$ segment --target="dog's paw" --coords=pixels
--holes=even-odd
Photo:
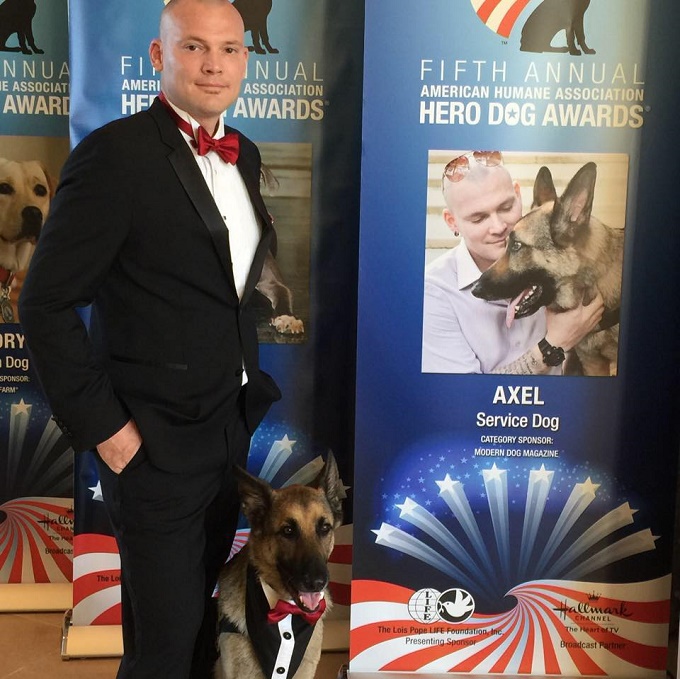
[[[285,334],[300,334],[304,333],[304,326],[303,321],[293,316],[287,315],[281,315],[271,319],[271,324],[278,333]]]

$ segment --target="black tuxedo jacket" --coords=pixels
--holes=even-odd
[[[157,100],[149,110],[109,124],[89,135],[73,152],[63,168],[61,182],[27,274],[20,301],[21,319],[29,350],[56,420],[76,450],[89,449],[116,433],[131,416],[138,423],[151,462],[170,471],[208,468],[224,459],[226,433],[241,407],[251,434],[280,392],[273,380],[259,369],[255,319],[249,303],[275,232],[259,191],[260,155],[254,144],[240,134],[241,151],[237,165],[247,187],[262,232],[241,302],[237,295],[233,278],[227,229],[187,144],[163,105]],[[77,309],[92,304],[91,323],[87,332]],[[241,395],[242,365],[246,367],[249,381]]]

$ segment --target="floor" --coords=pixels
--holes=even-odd
[[[118,659],[75,659],[63,661],[60,655],[61,634],[63,613],[0,613],[0,679],[114,679],[118,663]],[[316,675],[316,679],[336,679],[338,671],[347,660],[347,653],[324,653]]]

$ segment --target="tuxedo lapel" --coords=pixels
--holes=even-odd
[[[229,279],[231,292],[238,299],[232,269],[228,230],[191,152],[181,133],[161,102],[156,100],[149,109],[158,126],[162,141],[171,149],[168,155],[168,159],[194,206],[210,233],[223,266]],[[260,192],[259,162],[255,153],[241,152],[237,163],[237,167],[243,179],[261,229],[261,237],[247,279],[241,303],[246,303],[258,283],[267,251],[270,247],[273,235],[273,231],[270,218]],[[227,131],[238,131],[227,128]]]
[[[195,208],[211,235],[218,255],[230,282],[230,290],[236,299],[238,298],[234,281],[227,228],[207,185],[189,148],[181,133],[168,114],[163,104],[157,99],[148,110],[158,125],[161,140],[171,149],[167,158]]]
[[[261,227],[261,235],[246,282],[242,299],[242,303],[246,303],[258,283],[267,252],[271,246],[273,234],[270,217],[261,195],[260,188],[259,163],[255,163],[256,157],[245,153],[241,153],[237,162],[237,166],[242,176],[257,218]]]

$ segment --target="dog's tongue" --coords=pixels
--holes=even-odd
[[[529,289],[525,289],[515,298],[510,302],[507,308],[506,315],[506,327],[510,328],[515,318],[516,311],[516,307],[521,301],[529,291]]]
[[[316,610],[320,604],[320,602],[323,597],[323,592],[299,592],[299,599],[306,609],[312,612]]]

